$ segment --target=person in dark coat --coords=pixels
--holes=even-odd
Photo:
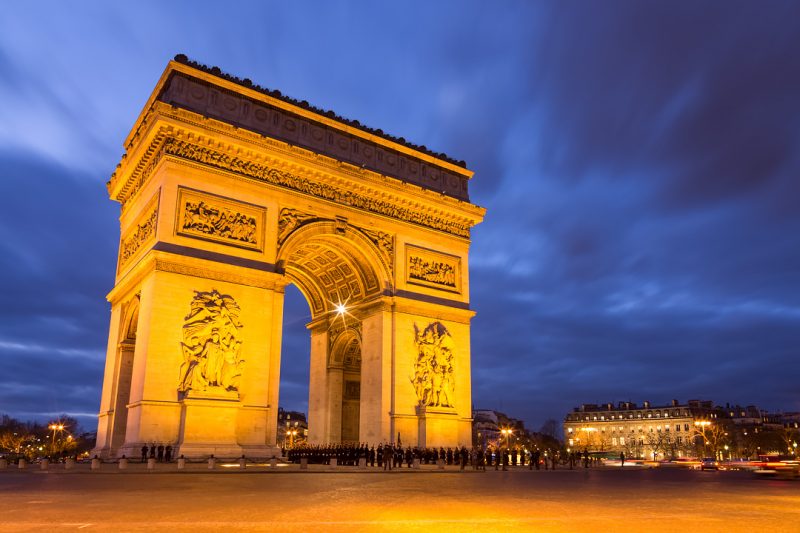
[[[159,462],[163,462],[165,448],[163,444],[159,444],[157,448],[157,461]]]
[[[148,445],[144,444],[141,449],[141,462],[143,463],[147,461],[148,451]]]
[[[383,445],[381,444],[380,443],[376,451],[377,461],[378,468],[381,468],[383,465],[384,453]]]
[[[164,458],[167,463],[171,462],[172,458],[172,453],[173,449],[171,445],[167,445],[165,448],[165,453]]]
[[[150,447],[149,454],[149,458],[155,459],[156,457],[156,447],[155,443],[152,443]]]

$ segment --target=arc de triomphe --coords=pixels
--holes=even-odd
[[[308,422],[310,443],[393,442],[400,433],[403,444],[426,446],[470,445],[471,433],[470,322],[468,260],[471,227],[481,222],[485,210],[469,202],[468,182],[472,174],[464,164],[265,89],[178,56],[166,68],[125,141],[125,154],[107,185],[111,198],[121,204],[119,253],[114,290],[110,291],[111,319],[95,453],[108,457],[136,454],[143,443],[171,442],[186,456],[267,456],[275,454],[284,287],[293,282],[305,296],[312,312]]]

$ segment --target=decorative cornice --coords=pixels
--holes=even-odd
[[[469,225],[448,220],[405,207],[400,207],[395,203],[371,197],[300,176],[240,157],[234,156],[203,146],[173,137],[167,137],[161,144],[158,156],[166,155],[238,174],[255,180],[347,206],[445,232],[459,237],[470,238]],[[131,196],[143,185],[145,179],[139,178]]]

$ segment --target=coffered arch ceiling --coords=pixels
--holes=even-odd
[[[356,372],[360,371],[361,365],[361,340],[356,328],[346,329],[338,334],[331,347],[329,363],[331,367],[341,368],[347,371]]]
[[[279,256],[279,264],[288,278],[297,285],[308,301],[314,318],[336,310],[336,305],[345,304],[351,307],[370,297],[379,295],[390,281],[366,238],[360,239],[355,235],[356,230],[336,231],[332,223],[321,222],[309,225],[293,233],[282,246]]]

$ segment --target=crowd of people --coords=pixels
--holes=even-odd
[[[321,464],[330,465],[333,458],[339,466],[358,466],[362,459],[365,466],[381,468],[388,470],[395,468],[412,468],[416,459],[419,464],[439,464],[460,466],[462,470],[468,468],[483,470],[489,467],[506,469],[510,466],[526,466],[530,469],[555,469],[560,466],[572,468],[582,465],[586,468],[596,463],[596,459],[590,456],[587,450],[582,453],[576,451],[566,452],[554,450],[545,451],[489,447],[485,449],[479,447],[469,449],[463,446],[459,448],[424,448],[386,444],[369,446],[363,443],[314,446],[305,445],[292,448],[285,452],[288,461],[299,464],[303,458],[310,464]]]

